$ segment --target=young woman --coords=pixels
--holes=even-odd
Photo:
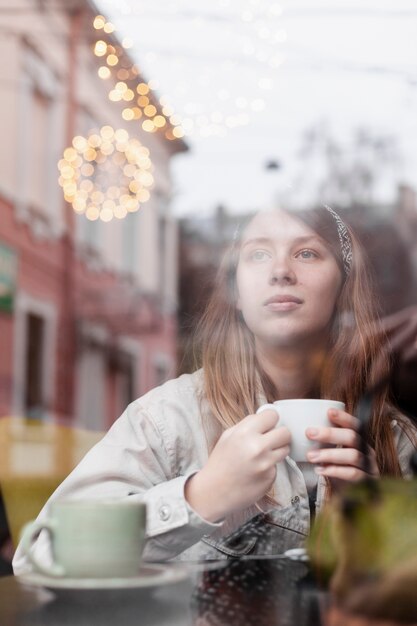
[[[372,294],[366,273],[366,262],[353,234],[332,209],[326,208],[295,214],[277,210],[257,214],[237,235],[221,266],[215,290],[201,322],[199,337],[203,368],[162,385],[131,404],[98,445],[94,447],[52,496],[93,499],[108,497],[145,499],[148,505],[147,544],[144,557],[149,560],[218,558],[248,554],[278,553],[301,544],[309,531],[311,511],[320,508],[331,492],[345,482],[363,479],[365,466],[355,409],[364,391],[386,375],[389,366],[376,326]],[[370,424],[365,434],[370,460],[367,468],[372,475],[408,475],[410,456],[414,450],[412,426],[391,407],[385,392],[381,391],[375,396]],[[296,464],[289,456],[290,432],[278,424],[276,411],[255,412],[260,405],[279,399],[309,397],[342,400],[347,410],[328,412],[333,427],[307,431],[309,437],[321,443],[336,445],[313,453],[305,464]],[[16,574],[29,570],[29,565],[19,547],[13,562]],[[38,556],[49,559],[47,538],[41,535],[36,546]],[[40,515],[45,516],[49,502]]]

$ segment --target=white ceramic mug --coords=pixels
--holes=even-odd
[[[276,401],[272,404],[266,404],[261,406],[257,411],[257,414],[266,409],[274,409],[280,417],[277,426],[285,426],[290,430],[291,434],[290,457],[297,462],[305,462],[308,460],[306,456],[307,451],[320,447],[319,443],[307,438],[305,433],[307,428],[314,427],[322,427],[331,426],[327,413],[329,409],[333,408],[341,410],[345,410],[345,404],[339,401],[322,399],[289,399]]]

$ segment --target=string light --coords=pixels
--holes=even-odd
[[[150,89],[148,85],[147,84],[142,82],[137,86],[137,91],[139,95],[144,95],[148,94]]]
[[[113,67],[113,66],[117,65],[119,61],[118,57],[114,54],[109,54],[106,60],[108,65]]]
[[[104,32],[109,33],[107,34],[114,32],[115,28],[113,24],[109,22],[107,22],[103,27]]]
[[[101,57],[105,55],[107,51],[107,43],[102,40],[98,40],[95,44],[94,52],[96,56]]]
[[[66,148],[58,164],[60,175],[58,181],[63,190],[65,200],[70,203],[77,214],[84,214],[91,221],[99,219],[107,223],[114,218],[122,219],[130,212],[136,212],[150,197],[150,190],[154,184],[153,171],[149,150],[136,139],[130,137],[125,129],[114,129],[108,125],[102,127],[99,132],[92,132],[86,137],[80,135],[73,138],[72,145]]]
[[[175,114],[181,118],[180,128],[187,134],[198,134],[202,136],[223,135],[225,130],[247,124],[254,115],[262,114],[267,105],[266,93],[273,89],[275,81],[275,71],[283,62],[282,46],[288,37],[280,21],[283,12],[281,4],[270,0],[215,0],[199,10],[190,2],[185,4],[183,0],[166,0],[163,8],[149,0],[134,5],[134,15],[141,18],[142,36],[138,43],[150,75],[158,74],[161,61],[172,70],[167,72],[166,87],[171,82],[172,96],[178,100],[175,113],[166,96],[160,102],[162,115],[172,124],[171,117]],[[190,55],[184,44],[184,26],[187,22],[190,27],[190,40],[198,40],[198,45]],[[146,41],[147,32],[152,33],[153,23],[158,24],[161,34],[157,48],[152,40]],[[187,57],[187,72],[196,67],[195,80],[180,76],[185,65],[181,56]],[[163,35],[165,26],[169,33],[171,46],[167,47]],[[158,81],[152,77],[149,83],[151,91],[158,88]],[[243,110],[237,103],[242,98],[247,98],[247,104]],[[181,28],[176,29],[175,19],[182,22]],[[248,80],[248,73],[253,69],[253,78]],[[165,129],[167,139],[173,135]],[[218,45],[213,48],[214,35]],[[139,102],[138,107],[142,108],[147,105]],[[201,123],[202,114],[206,119],[205,123]]]
[[[147,83],[143,81],[131,88],[126,81],[132,80],[137,81],[138,71],[124,53],[124,49],[130,48],[133,44],[130,38],[125,37],[122,41],[122,46],[115,46],[102,39],[96,41],[94,47],[94,54],[99,57],[105,57],[106,65],[101,66],[98,70],[98,76],[105,81],[112,76],[112,70],[116,70],[114,76],[117,81],[113,88],[109,88],[108,97],[111,102],[132,102],[132,106],[123,108],[121,115],[126,122],[138,121],[143,117],[149,118],[141,121],[141,126],[144,131],[152,133],[160,131],[164,132],[165,138],[171,141],[184,137],[185,131],[181,126],[180,118],[176,116],[174,121],[172,116],[174,111],[171,107],[166,107],[159,103],[154,93],[160,83],[154,78],[150,79]],[[115,26],[101,15],[97,15],[94,19],[93,24],[96,30],[109,34],[115,31]],[[94,157],[91,152],[86,157]]]
[[[105,66],[101,66],[98,70],[98,76],[103,79],[107,79],[110,78],[111,74],[111,72],[109,68]]]
[[[93,23],[94,28],[98,30],[103,28],[106,23],[106,19],[101,15],[97,15],[94,20]]]

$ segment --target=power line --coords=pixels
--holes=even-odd
[[[174,56],[171,48],[161,48],[150,51],[156,55],[172,59],[173,57],[187,59],[187,63],[197,64],[204,62],[216,64],[224,60],[239,64],[240,68],[246,71],[258,71],[260,66],[264,68],[266,72],[277,71],[281,72],[293,70],[306,71],[334,71],[392,76],[406,80],[411,84],[417,86],[417,70],[394,67],[387,67],[375,65],[362,65],[335,59],[327,60],[314,59],[311,52],[307,50],[303,55],[303,60],[292,60],[287,56],[279,67],[273,68],[261,61],[242,55],[232,57],[228,54],[214,56],[212,52],[205,53],[198,53],[194,50],[176,49]],[[44,37],[49,36],[68,38],[68,34],[58,31],[47,30],[49,31],[31,31],[31,34]],[[19,36],[23,35],[23,31],[15,30],[0,26],[0,33]],[[138,55],[140,61],[141,54],[139,50]],[[0,83],[5,83],[4,78]],[[277,48],[277,53],[281,52]],[[143,64],[143,60],[139,62]]]
[[[291,60],[287,53],[287,48],[282,49],[286,57],[282,64],[277,68],[268,67],[265,63],[249,57],[235,55],[231,56],[227,53],[223,56],[218,54],[214,56],[212,50],[206,54],[202,52],[198,53],[194,50],[180,49],[176,48],[174,54],[171,48],[154,48],[150,53],[166,58],[171,58],[175,57],[187,59],[187,63],[201,63],[202,61],[213,62],[214,65],[223,59],[239,64],[243,69],[247,65],[252,65],[258,67],[260,65],[264,67],[266,71],[278,71],[292,69],[292,68],[320,70],[345,71],[362,73],[383,74],[391,75],[412,80],[417,80],[417,70],[413,68],[387,67],[380,65],[353,63],[342,59],[314,58],[314,52],[308,49],[302,52],[302,60]],[[282,51],[277,47],[277,55]],[[141,51],[138,49],[138,56],[141,56]],[[142,50],[142,54],[146,54],[146,50]]]
[[[413,17],[417,17],[417,9],[383,9],[376,9],[345,6],[347,7],[300,7],[286,8],[280,15],[273,15],[261,13],[253,13],[253,20],[259,19],[278,20],[281,22],[287,18],[307,17],[316,18],[321,18],[325,16],[331,16],[343,18],[347,16],[357,17],[369,17],[383,19],[389,19],[396,18],[401,19]],[[173,12],[159,11],[153,8],[144,10],[140,9],[130,12],[127,16],[119,19],[129,21],[133,18],[142,20],[153,19],[168,21],[189,19],[187,20],[204,20],[218,22],[241,22],[246,25],[250,26],[252,21],[244,22],[238,13],[218,14],[186,9]]]
[[[312,17],[335,16],[339,17],[354,16],[379,18],[383,19],[402,18],[417,17],[417,9],[375,9],[363,7],[352,7],[348,5],[344,7],[314,7],[304,6],[288,8],[283,14],[284,17],[290,17],[307,16]]]
[[[252,12],[255,18],[262,18],[283,20],[288,17],[318,17],[329,16],[344,17],[348,16],[370,17],[384,19],[417,17],[417,9],[375,9],[368,7],[353,7],[348,5],[337,7],[326,6],[322,7],[305,6],[287,7],[278,15]],[[123,19],[130,20],[134,18],[142,19],[153,18],[167,20],[183,19],[216,21],[221,22],[242,21],[237,13],[224,14],[203,12],[199,10],[181,10],[170,13],[163,9],[159,11],[153,7],[145,10],[139,9],[130,11]],[[11,5],[0,7],[0,14],[19,14],[39,13],[39,8],[33,7]],[[59,0],[53,2],[49,0],[45,6],[54,9],[63,5]],[[243,22],[249,25],[252,22]]]

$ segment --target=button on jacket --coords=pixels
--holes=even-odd
[[[202,392],[202,370],[167,382],[130,404],[101,441],[90,450],[81,462],[59,487],[42,510],[38,519],[44,519],[48,513],[49,503],[57,498],[70,498],[74,499],[129,498],[145,500],[147,504],[147,541],[144,554],[145,560],[190,560],[212,558],[224,558],[248,554],[276,553],[301,545],[310,530],[310,511],[308,495],[303,475],[295,462],[288,457],[277,465],[277,474],[274,487],[276,506],[263,502],[214,524],[203,519],[189,506],[184,497],[184,485],[187,479],[206,463],[210,449],[221,433],[221,428],[208,411]],[[401,467],[404,474],[409,474],[408,463],[415,446],[394,419],[392,423]],[[38,559],[51,562],[49,538],[43,530],[34,548]],[[19,545],[13,563],[15,573],[20,574],[32,570]],[[326,499],[326,483],[323,477],[318,478],[316,509],[320,509]],[[259,398],[259,405],[265,403],[265,398]],[[202,414],[207,416],[203,425]]]

